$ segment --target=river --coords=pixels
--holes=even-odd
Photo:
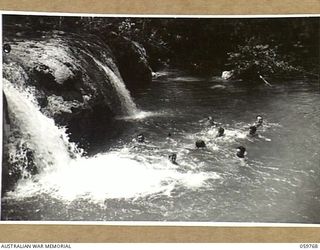
[[[191,76],[182,72],[173,70],[160,73],[148,88],[138,90],[134,98],[139,110],[144,110],[133,117],[120,117],[116,120],[118,132],[118,137],[92,148],[92,155],[71,160],[63,167],[56,167],[39,174],[37,178],[20,180],[15,191],[7,193],[2,200],[2,220],[88,221],[164,221],[209,222],[260,222],[293,223],[320,223],[320,157],[319,153],[320,139],[320,100],[319,83],[308,79],[271,81],[272,87],[261,84],[248,84],[244,82],[227,82],[217,78],[202,78]],[[203,121],[210,115],[225,128],[225,136],[216,139],[217,128],[209,126]],[[258,136],[248,136],[248,126],[254,122],[257,115],[263,115],[264,125],[258,128]],[[236,157],[236,147],[243,145],[248,151],[246,163]],[[198,138],[204,140],[207,146],[205,149],[195,149],[195,142]],[[146,143],[138,143],[133,139],[140,133],[145,134]],[[170,153],[177,153],[177,164],[173,164],[167,159]]]

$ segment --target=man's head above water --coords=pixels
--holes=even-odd
[[[257,115],[256,118],[256,123],[261,125],[263,122],[263,117],[261,115]]]

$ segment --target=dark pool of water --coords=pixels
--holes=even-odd
[[[121,136],[113,141],[113,146],[108,145],[104,150],[127,148],[131,155],[139,156],[152,163],[156,159],[162,158],[166,161],[168,154],[173,152],[177,153],[177,172],[187,172],[209,174],[215,173],[220,178],[208,178],[201,186],[175,185],[169,193],[160,193],[126,199],[119,198],[113,199],[107,198],[102,205],[87,199],[77,199],[67,203],[45,194],[21,200],[3,199],[2,219],[11,220],[82,220],[91,221],[95,220],[116,221],[196,221],[219,222],[277,222],[320,223],[320,157],[319,153],[320,139],[320,100],[319,83],[308,80],[278,80],[270,87],[260,84],[248,84],[244,82],[224,82],[217,79],[202,79],[185,76],[178,72],[172,72],[154,81],[149,88],[140,91],[134,100],[142,110],[152,112],[156,114],[140,120],[118,120]],[[226,129],[226,137],[215,139],[216,129],[199,121],[210,115]],[[258,129],[258,137],[247,137],[248,125],[253,123],[257,114],[264,116],[265,122],[264,126]],[[235,148],[241,145],[245,146],[248,152],[246,164],[235,157]],[[131,139],[139,133],[144,133],[148,143],[136,145]],[[194,141],[202,138],[207,144],[207,149],[195,150]],[[172,134],[171,138],[167,139],[168,132]]]

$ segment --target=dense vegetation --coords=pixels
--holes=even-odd
[[[154,71],[166,66],[179,67],[202,74],[219,75],[224,70],[232,70],[234,77],[250,79],[254,78],[259,74],[269,77],[298,76],[318,77],[319,57],[319,29],[320,25],[319,18],[314,17],[294,18],[217,18],[213,19],[195,18],[147,18],[101,17],[60,17],[16,16],[5,16],[4,21],[4,26],[16,26],[16,31],[23,30],[34,32],[38,30],[49,31],[53,29],[82,34],[87,33],[95,34],[106,40],[116,36],[126,37],[143,45],[147,52],[150,65]]]

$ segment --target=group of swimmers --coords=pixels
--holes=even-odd
[[[216,137],[223,137],[225,134],[225,130],[221,125],[221,124],[215,121],[214,120],[210,115],[205,121],[205,125],[212,127],[217,127],[217,133]],[[257,135],[257,129],[263,125],[263,118],[260,114],[256,116],[256,120],[249,128],[249,136],[253,136]],[[246,148],[243,146],[238,146],[236,149],[236,156],[241,159],[244,159],[247,153]],[[195,141],[195,145],[197,149],[206,147],[206,143],[202,139]],[[176,164],[177,164],[176,159],[177,161],[177,154],[175,153],[171,153],[168,157],[171,163]],[[136,140],[139,143],[143,143],[145,142],[145,138],[144,134],[140,133],[142,134],[137,135]],[[169,139],[171,137],[171,133],[169,131],[168,136]]]
[[[258,115],[257,114],[255,123],[249,127],[249,135],[251,136],[255,136],[258,128],[262,126],[263,122],[263,117],[260,115]],[[211,126],[218,127],[216,137],[220,137],[224,136],[225,129],[222,127],[221,127],[219,123],[215,122],[211,116],[210,115],[207,119],[206,124]],[[236,148],[236,156],[239,158],[245,158],[246,153],[247,155],[246,149],[244,146],[240,146]],[[197,140],[196,142],[196,146],[197,148],[201,148],[206,147],[205,142],[202,140]]]

